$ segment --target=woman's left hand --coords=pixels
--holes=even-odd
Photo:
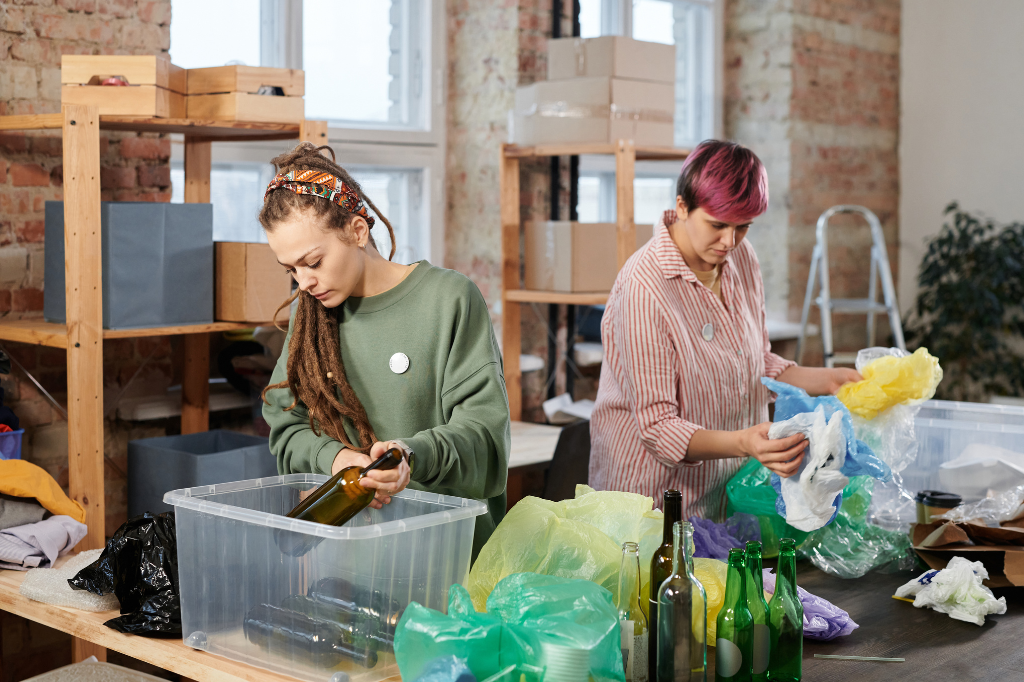
[[[844,383],[863,381],[862,375],[854,369],[837,367],[833,368],[791,366],[776,377],[780,381],[803,389],[812,396],[827,395],[834,395]]]
[[[863,377],[857,370],[849,368],[823,368],[829,373],[825,379],[826,383],[824,390],[824,394],[836,394],[844,383],[857,382],[862,381]]]
[[[392,496],[397,494],[406,488],[410,481],[410,469],[407,459],[403,459],[399,466],[389,470],[373,470],[366,475],[361,484],[364,488],[376,489],[375,497],[371,505],[374,509],[379,509],[385,504],[389,504]],[[370,461],[377,461],[388,449],[397,448],[401,451],[406,451],[398,441],[378,441],[372,445],[369,455]]]

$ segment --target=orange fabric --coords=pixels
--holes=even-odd
[[[66,515],[81,523],[85,523],[85,511],[81,504],[67,497],[54,479],[41,467],[23,460],[0,460],[0,493],[18,497],[35,498],[39,504],[54,515]]]

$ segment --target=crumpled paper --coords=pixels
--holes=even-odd
[[[803,608],[804,637],[812,640],[827,641],[850,634],[860,626],[852,620],[847,612],[824,599],[810,593],[798,586],[798,595]],[[763,569],[763,579],[764,591],[770,595],[774,594],[776,577],[769,569]]]
[[[982,562],[972,562],[963,557],[954,556],[944,569],[928,571],[897,589],[895,597],[914,597],[914,606],[918,608],[928,607],[962,621],[983,625],[986,615],[1006,613],[1005,597],[995,598],[991,590],[981,583],[990,577]]]

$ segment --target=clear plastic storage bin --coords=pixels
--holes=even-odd
[[[328,480],[324,475],[296,474],[171,491],[163,499],[175,508],[183,636],[188,646],[312,682],[372,682],[399,674],[392,648],[394,630],[406,606],[412,601],[446,612],[450,585],[465,582],[469,569],[476,517],[486,512],[483,502],[410,490],[403,491],[381,510],[367,509],[343,527],[333,527],[284,517],[300,500],[300,495]],[[309,628],[315,630],[305,638],[290,636],[285,632]]]

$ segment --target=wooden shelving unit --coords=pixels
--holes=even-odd
[[[61,113],[25,116],[0,116],[0,130],[63,130],[66,297],[66,325],[37,320],[0,321],[0,340],[67,349],[68,388],[69,492],[86,510],[87,536],[76,548],[81,551],[105,546],[102,341],[106,339],[178,334],[184,337],[185,355],[182,391],[182,433],[193,433],[209,429],[209,334],[254,326],[250,324],[222,323],[123,330],[103,330],[102,323],[100,176],[100,130],[185,134],[185,202],[208,203],[210,198],[211,142],[298,139],[327,143],[326,121],[306,121],[301,124],[272,124],[115,116],[100,116],[96,107],[65,104]]]
[[[500,178],[502,241],[502,340],[504,372],[512,421],[519,421],[522,417],[522,383],[520,367],[521,339],[521,304],[536,303],[581,305],[600,305],[607,301],[608,293],[567,293],[548,291],[523,290],[520,274],[520,249],[521,233],[519,159],[558,156],[589,155],[614,155],[616,162],[617,251],[618,268],[622,267],[635,250],[634,198],[633,189],[636,160],[683,160],[691,150],[659,147],[637,147],[629,140],[621,140],[616,144],[574,144],[529,146],[501,145]]]

